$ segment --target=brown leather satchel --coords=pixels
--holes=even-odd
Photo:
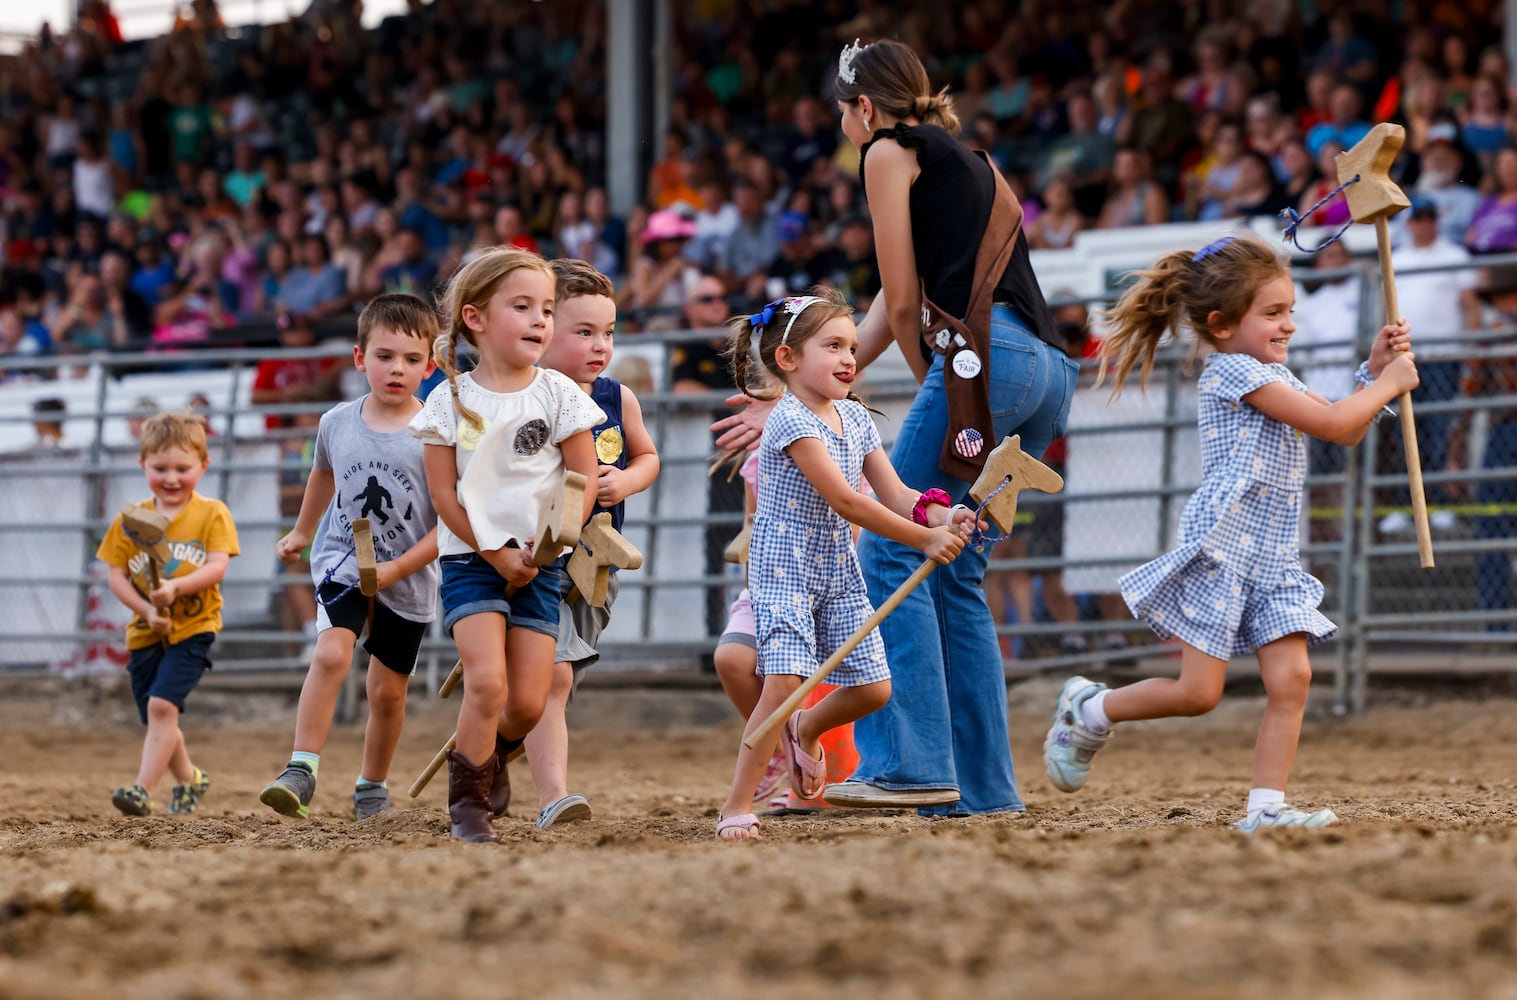
[[[1022,208],[997,168],[983,151],[976,150],[995,178],[995,194],[990,216],[975,262],[972,288],[965,317],[960,321],[931,302],[922,288],[922,337],[928,350],[944,355],[944,378],[949,407],[949,427],[940,458],[940,469],[961,480],[972,483],[978,476],[991,449],[995,446],[989,387],[991,309],[996,288],[1010,260],[1023,217]]]

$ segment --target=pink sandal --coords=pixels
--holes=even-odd
[[[767,800],[773,797],[778,793],[785,782],[788,771],[788,763],[782,750],[777,748],[768,763],[755,792],[754,801]]]
[[[789,768],[791,793],[802,800],[814,800],[822,796],[826,787],[826,756],[824,748],[816,759],[804,752],[798,743],[797,722],[802,710],[798,710],[785,723],[782,734],[782,746]]]
[[[762,824],[756,815],[750,812],[719,819],[716,828],[716,835],[719,840],[730,842],[739,842],[748,840],[759,839],[758,830]],[[738,837],[732,837],[722,836],[726,831],[743,830],[746,835]]]

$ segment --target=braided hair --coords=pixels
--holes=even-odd
[[[783,394],[786,377],[775,358],[781,345],[797,351],[826,324],[835,319],[852,317],[853,309],[836,288],[815,285],[803,296],[778,298],[768,303],[758,313],[733,318],[728,324],[731,330],[726,351],[736,388],[755,399],[776,399]],[[868,407],[851,388],[845,397]],[[754,367],[755,354],[763,374],[755,378]]]
[[[457,384],[458,369],[457,356],[459,339],[477,348],[476,336],[463,320],[463,309],[469,305],[484,313],[490,300],[510,274],[524,268],[537,269],[554,281],[554,272],[538,253],[511,246],[497,246],[486,250],[458,271],[449,282],[442,300],[443,325],[433,345],[433,354],[438,366],[446,375],[457,413],[477,429],[484,430],[484,419],[462,403]]]

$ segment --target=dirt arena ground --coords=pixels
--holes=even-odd
[[[1090,787],[1073,797],[1052,790],[1037,755],[1055,682],[1034,681],[1013,688],[1013,734],[1028,812],[957,822],[858,812],[768,820],[758,846],[720,846],[710,836],[738,732],[736,724],[662,732],[576,732],[574,784],[594,800],[595,822],[538,833],[527,768],[513,768],[518,801],[497,848],[449,843],[441,781],[396,813],[359,826],[343,816],[362,732],[340,728],[322,763],[323,784],[311,822],[287,822],[258,805],[255,794],[282,762],[293,712],[276,696],[202,691],[186,720],[192,749],[215,783],[198,816],[126,820],[110,809],[108,791],[134,773],[140,738],[127,694],[97,685],[8,684],[0,688],[0,998],[333,996],[476,997],[932,996],[1253,997],[1517,997],[1517,700],[1478,691],[1383,695],[1370,715],[1341,722],[1314,708],[1296,770],[1293,801],[1337,810],[1341,827],[1248,839],[1227,829],[1246,789],[1252,732],[1263,702],[1245,692],[1205,719],[1128,726],[1099,760]],[[443,704],[417,698],[396,771],[402,786],[452,729]]]

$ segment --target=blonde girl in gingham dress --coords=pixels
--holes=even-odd
[[[958,556],[975,516],[965,508],[950,509],[951,499],[941,491],[918,492],[901,483],[884,451],[869,412],[849,388],[857,372],[857,335],[850,308],[834,290],[814,294],[774,301],[756,315],[735,321],[731,348],[735,382],[740,391],[751,392],[749,372],[754,348],[768,375],[788,389],[767,422],[760,445],[758,503],[749,550],[749,580],[763,688],[745,732],[745,738],[873,613],[854,549],[850,522],[917,548],[943,564]],[[755,840],[760,823],[751,810],[757,786],[778,740],[786,757],[793,794],[804,799],[817,799],[824,791],[826,768],[820,736],[882,707],[890,697],[890,676],[881,639],[875,631],[853,650],[828,680],[839,687],[814,706],[794,713],[777,736],[739,750],[731,792],[720,813],[716,834],[722,840]],[[862,475],[867,475],[878,500],[858,493]]]
[[[1297,546],[1307,460],[1305,434],[1344,445],[1357,444],[1387,403],[1418,384],[1406,323],[1383,327],[1358,377],[1362,390],[1336,404],[1310,391],[1285,367],[1295,292],[1288,271],[1269,247],[1253,237],[1224,237],[1200,250],[1168,253],[1130,287],[1110,314],[1111,333],[1103,345],[1102,360],[1115,359],[1117,391],[1136,364],[1145,381],[1159,340],[1171,327],[1192,332],[1198,345],[1212,348],[1197,382],[1203,482],[1184,507],[1179,547],[1121,578],[1122,593],[1132,612],[1162,638],[1178,638],[1183,644],[1180,679],[1154,678],[1114,690],[1076,676],[1062,686],[1044,749],[1046,771],[1057,788],[1072,793],[1084,785],[1094,753],[1107,743],[1115,722],[1204,714],[1219,702],[1229,657],[1256,654],[1268,698],[1255,749],[1252,784],[1244,817],[1235,826],[1246,833],[1277,826],[1321,827],[1337,820],[1331,810],[1303,811],[1285,804],[1285,788],[1296,750],[1311,676],[1307,645],[1331,636],[1337,628],[1318,611],[1324,588],[1300,564]]]

